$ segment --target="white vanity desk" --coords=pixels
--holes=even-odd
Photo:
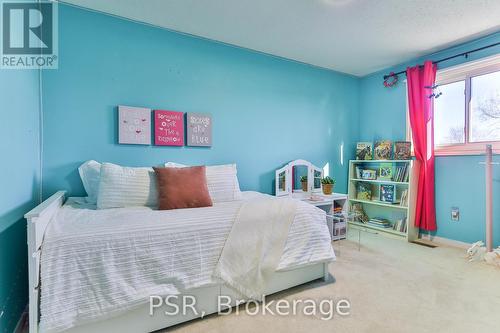
[[[275,196],[288,196],[302,200],[324,210],[327,214],[327,223],[333,240],[337,240],[346,238],[347,230],[347,222],[346,222],[348,195],[339,193],[333,193],[329,195],[322,194],[321,183],[324,174],[322,169],[315,166],[308,161],[299,159],[289,163],[275,172]],[[302,177],[307,177],[307,191],[302,191],[302,185],[300,181]]]

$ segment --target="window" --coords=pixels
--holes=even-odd
[[[454,144],[461,144],[465,143],[465,103],[465,81],[459,81],[439,86],[442,95],[434,100],[434,138],[435,146],[438,146]]]
[[[470,113],[469,138],[470,142],[500,141],[500,71],[474,77],[471,78],[471,96],[469,112]]]
[[[500,55],[437,71],[436,82],[439,90],[442,94],[434,100],[434,142],[436,155],[472,155],[484,153],[486,143],[492,144],[494,153],[500,153]],[[409,124],[408,120],[408,133],[410,133]]]

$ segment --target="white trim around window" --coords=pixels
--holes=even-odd
[[[493,56],[487,57],[481,59],[450,67],[442,69],[437,71],[436,76],[436,84],[442,85],[462,80],[464,80],[469,77],[476,76],[493,72],[500,70],[500,54],[498,54]]]

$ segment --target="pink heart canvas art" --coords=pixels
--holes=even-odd
[[[154,121],[155,145],[164,146],[184,146],[184,113],[182,112],[171,111],[161,110],[154,110]]]
[[[151,144],[151,109],[138,107],[122,106],[118,106],[118,117],[119,124],[118,126],[119,136],[118,140],[119,144],[132,144],[147,145]]]

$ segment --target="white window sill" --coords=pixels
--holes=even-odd
[[[454,145],[440,146],[434,148],[435,156],[455,156],[478,155],[485,155],[486,145],[490,144],[492,147],[493,154],[500,154],[500,142],[482,142],[480,143],[458,144]]]

